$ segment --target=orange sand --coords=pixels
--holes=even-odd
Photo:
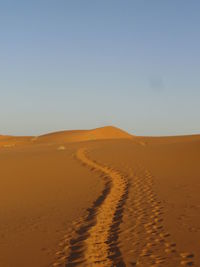
[[[106,127],[87,131],[64,131],[36,137],[22,137],[0,136],[0,185],[0,267],[8,267],[87,266],[167,266],[171,267],[182,266],[200,266],[200,254],[199,250],[200,234],[200,169],[199,164],[200,136],[164,137],[135,137],[114,127]]]

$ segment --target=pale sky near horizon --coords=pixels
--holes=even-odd
[[[106,125],[114,125],[136,135],[171,135],[200,133],[200,1],[176,0],[119,0],[61,0],[57,1],[53,0],[5,0],[0,2],[0,134],[27,135],[37,135],[43,133],[60,130],[94,128]]]

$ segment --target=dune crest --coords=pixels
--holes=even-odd
[[[129,139],[133,138],[133,136],[122,130],[118,128],[111,126],[105,126],[107,127],[103,127],[89,130],[82,130],[64,131],[56,132],[43,135],[39,136],[37,140],[37,142],[79,142],[93,140],[115,139]]]

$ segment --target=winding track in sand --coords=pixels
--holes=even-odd
[[[176,244],[172,239],[169,233],[165,231],[163,221],[163,208],[153,188],[154,179],[151,173],[144,168],[139,168],[135,166],[135,173],[133,177],[123,174],[115,169],[99,163],[93,159],[91,159],[87,150],[81,147],[76,154],[76,158],[81,164],[90,169],[90,171],[95,172],[105,181],[105,185],[101,194],[89,209],[86,217],[81,219],[72,238],[64,240],[69,244],[65,247],[67,250],[67,255],[62,257],[62,252],[58,252],[61,257],[61,261],[57,261],[53,266],[102,266],[106,267],[117,266],[136,266],[140,267],[159,266],[194,266],[193,253],[179,253],[176,248]],[[121,232],[120,227],[122,222],[122,218],[126,219],[123,223],[127,224],[128,228],[125,232]],[[129,245],[124,248],[122,240],[130,240]],[[119,242],[119,236],[123,239]]]
[[[67,259],[66,266],[74,266],[80,264],[83,266],[125,266],[118,244],[119,226],[122,220],[123,207],[125,203],[128,193],[128,182],[127,178],[117,171],[111,168],[104,166],[89,158],[85,149],[80,149],[77,153],[77,159],[83,163],[81,164],[88,166],[93,171],[99,172],[105,180],[105,188],[100,197],[95,202],[92,208],[88,210],[89,213],[84,223],[77,232],[78,236],[70,241],[70,253]]]

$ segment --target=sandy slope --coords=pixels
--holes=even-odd
[[[54,142],[52,143],[59,142],[57,143],[62,142],[68,143],[75,142],[92,141],[91,140],[114,139],[123,139],[121,138],[131,139],[134,137],[124,131],[115,127],[109,126],[104,127],[90,130],[82,130],[66,131],[58,132],[42,135],[37,138],[37,143],[44,142]]]
[[[0,192],[0,266],[4,267],[25,266],[37,267],[54,266],[192,266],[200,266],[199,244],[200,240],[200,198],[199,194],[200,184],[200,169],[199,164],[200,136],[170,137],[162,138],[134,137],[112,126],[99,129],[84,131],[66,131],[35,137],[8,137],[0,136],[0,179],[1,183]]]

